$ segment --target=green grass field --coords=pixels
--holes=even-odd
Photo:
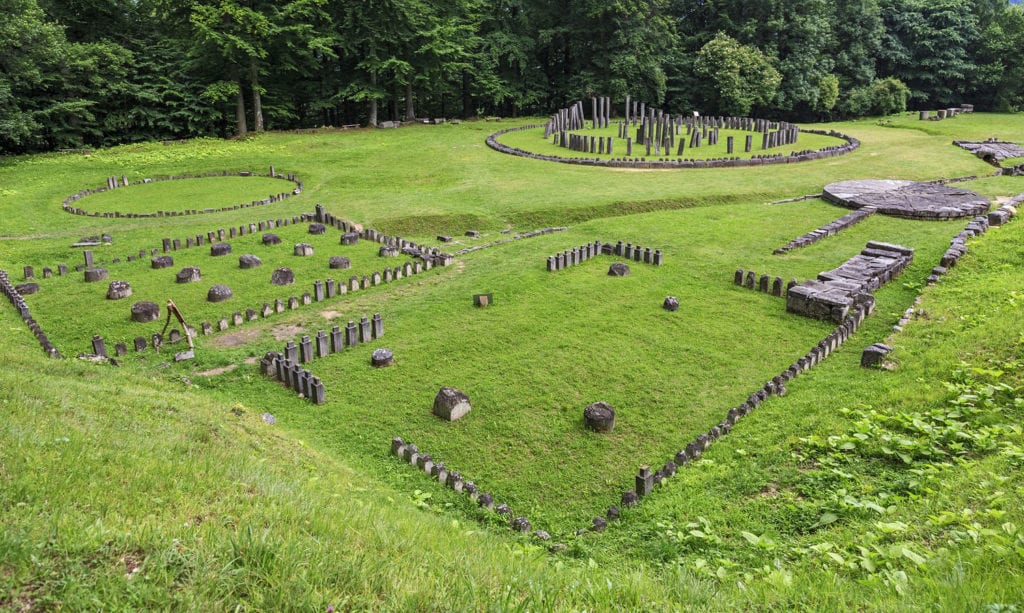
[[[967,186],[994,199],[1024,192],[1020,178],[990,176],[995,169],[949,142],[991,137],[1024,142],[1024,116],[972,114],[939,123],[908,116],[811,127],[838,130],[863,142],[855,153],[819,162],[746,169],[625,171],[545,163],[492,152],[483,139],[509,122],[266,135],[249,140],[134,145],[82,155],[57,154],[0,160],[0,267],[20,284],[23,266],[71,265],[71,275],[38,280],[41,290],[27,299],[35,317],[68,360],[49,361],[13,309],[2,306],[0,498],[7,528],[0,537],[0,610],[185,608],[218,609],[568,610],[789,609],[1019,610],[1024,604],[1024,487],[1020,356],[1024,281],[1019,265],[1024,249],[1019,220],[971,241],[969,253],[936,287],[924,281],[965,221],[919,222],[876,216],[810,247],[775,256],[771,250],[848,212],[818,200],[772,203],[818,192],[831,181],[859,178],[934,179],[977,175]],[[375,243],[341,246],[337,229],[314,237],[303,223],[276,229],[282,245],[262,246],[259,233],[231,239],[232,255],[212,258],[208,246],[175,251],[173,268],[159,270],[125,256],[217,229],[312,212],[318,203],[339,217],[432,246],[440,233],[456,237],[450,252],[550,225],[569,229],[465,254],[455,264],[198,338],[195,360],[173,364],[170,352],[128,353],[117,368],[74,360],[101,333],[108,345],[160,331],[165,321],[137,325],[127,315],[132,301],[174,299],[192,326],[309,291],[316,279],[345,280],[408,261],[378,257]],[[803,280],[843,263],[872,239],[914,247],[915,264],[876,294],[877,310],[843,348],[742,421],[709,451],[600,533],[579,530],[617,503],[640,465],[658,466],[829,333],[831,325],[787,314],[784,300],[733,286],[736,268]],[[303,194],[267,206],[189,217],[109,219],[68,215],[59,206],[66,196],[115,176],[142,177],[240,168],[263,172],[271,165],[304,181]],[[292,340],[378,312],[385,318],[385,337],[311,363],[326,385],[328,402],[317,407],[259,375],[254,360]],[[228,177],[130,186],[79,200],[85,210],[134,212],[227,206],[279,192],[286,183],[263,178]],[[387,454],[394,435],[415,443],[553,536],[549,543],[511,533],[508,523]],[[635,264],[628,278],[607,277],[608,255],[553,274],[545,270],[546,256],[593,240],[633,242],[664,252],[664,267]],[[75,240],[102,232],[115,240],[92,251],[113,278],[132,282],[132,298],[108,302],[105,282],[88,284],[72,268],[83,261]],[[446,423],[429,414],[434,394],[446,384],[468,392],[474,410],[459,422]],[[618,410],[615,432],[601,436],[583,429],[582,409],[600,399]],[[860,369],[860,349],[883,340],[895,347],[890,370]],[[397,364],[379,371],[368,364],[377,347],[393,349]],[[270,272],[283,265],[295,270],[295,286],[271,287]],[[228,303],[206,303],[206,290],[222,282],[235,291]],[[174,273],[189,265],[202,269],[202,282],[176,285]],[[264,260],[258,269],[239,270],[237,257],[248,252]],[[330,255],[351,256],[352,270],[328,270]],[[913,305],[916,316],[899,334],[891,327]],[[476,293],[494,293],[492,307],[474,308]],[[293,256],[298,241],[313,244],[314,257]],[[667,294],[680,298],[678,313],[660,308]],[[537,137],[530,131],[506,135],[501,142]]]

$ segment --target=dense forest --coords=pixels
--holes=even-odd
[[[619,102],[627,95],[673,111],[767,116],[802,121],[888,113],[909,108],[935,108],[970,102],[980,110],[1017,111],[1024,103],[1024,8],[999,0],[407,0],[0,0],[0,154],[210,135],[241,135],[249,132],[432,117],[545,114],[573,100],[604,94]]]

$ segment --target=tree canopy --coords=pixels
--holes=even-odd
[[[611,3],[592,0],[265,0],[0,0],[6,19],[0,25],[0,154],[205,135],[239,135],[254,131],[438,117],[542,114],[588,96],[627,97],[678,112],[695,110],[710,114],[760,114],[788,120],[821,119],[973,102],[979,110],[1017,111],[1024,103],[1024,88],[1019,57],[1024,44],[1024,8],[998,0],[626,0]]]

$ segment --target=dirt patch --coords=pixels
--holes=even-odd
[[[291,324],[286,324],[273,327],[271,330],[274,339],[280,341],[292,339],[301,334],[305,330],[302,326]]]
[[[247,329],[216,336],[210,341],[212,346],[222,348],[239,347],[255,340],[259,335],[259,330],[255,329]]]
[[[321,314],[325,319],[329,321],[342,316],[342,313],[335,311],[331,310],[327,310],[322,312]],[[281,340],[283,339],[278,339]]]
[[[230,372],[236,369],[238,365],[232,364],[227,366],[208,370],[197,373],[198,375],[203,376],[215,376]]]
[[[253,356],[246,358],[243,362],[244,364],[249,365],[254,365],[258,363],[259,363],[260,359],[254,356]]]
[[[778,496],[778,485],[774,483],[770,483],[763,488],[760,493],[761,496],[770,498],[774,498]]]

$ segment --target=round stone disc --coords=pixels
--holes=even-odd
[[[857,209],[871,207],[883,214],[906,218],[939,220],[978,216],[987,212],[990,206],[988,199],[981,195],[965,189],[932,183],[922,183],[898,180],[853,180],[828,184],[823,191],[823,199],[844,207]]]

